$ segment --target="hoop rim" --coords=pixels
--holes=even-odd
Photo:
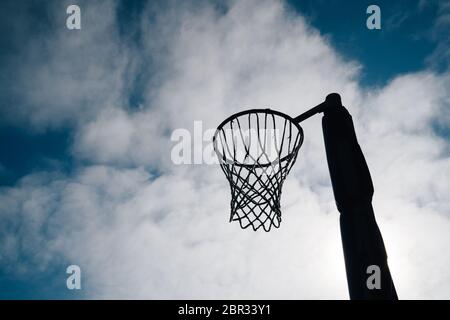
[[[231,115],[221,122],[217,128],[213,136],[213,146],[215,151],[218,156],[219,154],[219,161],[225,157],[221,153],[217,148],[217,140],[216,138],[219,132],[226,124],[243,115],[250,114],[255,114],[259,113],[276,115],[284,118],[289,121],[298,129],[300,136],[299,145],[292,151],[296,150],[296,152],[292,152],[282,158],[275,161],[264,164],[257,164],[260,167],[265,167],[269,166],[274,162],[278,163],[286,160],[293,156],[300,148],[303,143],[304,137],[304,133],[302,128],[299,123],[295,121],[292,117],[286,114],[279,111],[268,108],[255,108],[241,111]],[[255,164],[245,164],[229,161],[233,164],[240,167],[253,167],[257,165]],[[225,163],[229,162],[225,158]]]

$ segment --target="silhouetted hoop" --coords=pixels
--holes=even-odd
[[[246,228],[250,226],[256,231],[261,227],[266,231],[270,231],[272,226],[278,228],[281,221],[280,201],[283,182],[295,161],[299,150],[303,142],[304,136],[303,131],[299,124],[286,114],[270,109],[251,109],[234,114],[223,121],[218,127],[213,138],[214,149],[219,159],[220,165],[230,185],[231,193],[231,208],[230,221],[239,221],[241,227]]]

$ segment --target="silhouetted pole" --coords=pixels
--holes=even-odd
[[[387,256],[382,237],[376,222],[371,202],[374,190],[368,167],[357,140],[351,116],[341,102],[340,96],[334,93],[327,96],[325,103],[324,114],[322,121],[323,132],[328,163],[335,199],[340,215],[340,223],[348,286],[351,299],[385,299],[396,300],[397,296],[387,262]],[[381,289],[373,288],[373,282],[370,290],[367,283],[369,278],[377,272],[371,266],[379,267]]]

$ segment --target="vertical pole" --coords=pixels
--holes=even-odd
[[[341,234],[350,299],[379,299],[398,300],[387,262],[387,256],[382,237],[376,222],[371,202],[374,190],[369,170],[362,152],[357,140],[351,116],[346,108],[342,106],[340,96],[334,92],[326,97],[322,126],[328,165],[334,194],[340,217]],[[380,281],[377,284],[377,276]]]

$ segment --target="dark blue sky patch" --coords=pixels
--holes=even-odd
[[[324,35],[330,38],[331,43],[344,58],[359,61],[363,67],[361,78],[361,84],[365,86],[383,86],[394,77],[400,74],[418,71],[424,68],[426,58],[433,53],[437,46],[437,39],[432,37],[434,23],[438,14],[438,5],[433,0],[423,7],[419,6],[419,1],[402,0],[398,1],[389,1],[383,0],[374,2],[365,0],[357,1],[344,1],[290,0],[289,2],[293,8],[306,16],[308,21]],[[367,6],[377,4],[381,11],[381,30],[369,30],[366,26],[366,21],[369,16],[366,12]]]
[[[61,299],[65,300],[74,299],[81,299],[85,298],[85,294],[88,290],[88,287],[84,288],[85,285],[88,285],[86,280],[81,272],[81,278],[82,288],[79,290],[69,290],[66,285],[68,274],[66,274],[66,264],[59,264],[44,272],[37,272],[31,273],[27,276],[13,276],[9,273],[0,272],[0,300],[4,300],[47,299]]]
[[[0,186],[10,186],[15,184],[17,180],[24,176],[33,172],[52,170],[65,171],[69,170],[72,163],[70,155],[71,135],[69,130],[55,130],[39,133],[12,126],[2,125],[0,128],[0,163],[2,167],[0,171]]]

